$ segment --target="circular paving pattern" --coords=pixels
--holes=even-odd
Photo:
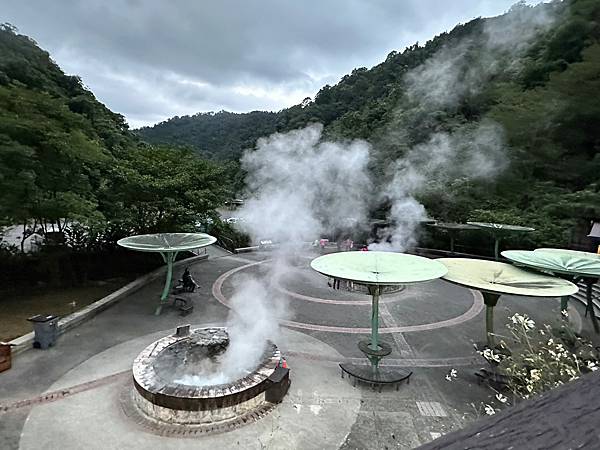
[[[484,306],[482,295],[477,291],[468,289],[472,296],[472,303],[469,309],[459,316],[434,322],[414,325],[387,327],[380,327],[379,332],[383,334],[390,333],[403,333],[410,332],[425,331],[455,326],[465,322],[474,318],[483,310]],[[353,327],[333,326],[279,319],[280,324],[286,327],[295,329],[336,333],[363,334],[371,334],[371,329],[367,327]],[[237,273],[266,263],[270,263],[273,260],[263,260],[265,261],[254,262],[232,269],[222,274],[214,283],[212,287],[212,293],[216,300],[228,308],[231,308],[229,300],[222,292],[224,283],[232,276]],[[316,297],[310,297],[299,294],[293,293],[292,297],[300,300],[315,301]],[[325,299],[319,299],[321,303],[330,303]],[[357,303],[352,300],[352,304]],[[365,304],[370,305],[370,301]]]

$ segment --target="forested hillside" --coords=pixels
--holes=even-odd
[[[49,231],[67,244],[62,248],[69,251],[100,254],[115,248],[116,239],[136,233],[191,230],[197,222],[215,214],[214,209],[223,203],[226,193],[224,168],[201,159],[191,151],[166,146],[150,146],[130,132],[123,117],[112,112],[95,99],[94,95],[82,85],[81,79],[65,75],[52,59],[29,38],[19,34],[15,28],[7,24],[0,26],[0,226],[20,225],[24,238],[35,232],[45,237]],[[23,268],[14,259],[19,250],[0,246],[1,275],[11,280],[11,272],[19,272]],[[30,267],[30,275],[42,266],[41,263]],[[13,273],[13,280],[23,274]]]
[[[335,85],[323,87],[314,99],[273,114],[235,114],[235,122],[224,113],[175,118],[138,133],[149,141],[183,143],[215,158],[238,158],[244,147],[251,148],[256,139],[273,130],[286,131],[317,121],[325,125],[325,135],[330,139],[363,138],[373,145],[375,156],[372,166],[374,177],[381,180],[394,176],[390,170],[392,163],[417,150],[426,158],[444,143],[457,147],[468,147],[470,141],[494,140],[507,163],[492,177],[450,176],[439,169],[424,175],[431,180],[419,188],[417,196],[432,216],[445,220],[488,220],[532,225],[540,230],[529,237],[537,243],[566,245],[575,226],[584,226],[591,219],[600,217],[600,87],[600,3],[596,0],[566,0],[530,7],[520,3],[504,16],[474,20],[436,37],[424,45],[415,44],[401,52],[391,52],[384,62],[370,69],[358,68]],[[235,136],[234,143],[224,139],[225,135]]]
[[[138,131],[148,142],[159,144],[174,144],[194,148],[198,153],[207,157],[215,157],[222,160],[226,159],[237,160],[243,151],[254,146],[258,137],[270,135],[277,130],[277,114],[272,112],[257,111],[240,114],[222,111],[215,113],[200,113],[193,116],[175,117],[166,121],[155,127],[145,127]]]

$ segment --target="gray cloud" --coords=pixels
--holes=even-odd
[[[10,0],[3,3],[1,20],[12,23],[48,50],[66,72],[80,75],[97,97],[112,109],[125,115],[132,126],[146,125],[172,116],[212,110],[246,111],[256,109],[276,110],[298,103],[306,96],[312,96],[326,83],[332,84],[355,67],[376,65],[392,50],[400,50],[416,41],[425,41],[436,34],[475,17],[500,14],[510,7],[513,0],[409,0],[401,2],[342,0],[315,3],[309,7],[307,3],[289,0],[236,1],[224,0],[217,2],[143,0],[87,1],[65,0],[59,2]]]

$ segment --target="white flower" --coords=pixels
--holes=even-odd
[[[567,310],[561,310],[561,314],[565,317],[568,318],[569,315]]]
[[[490,349],[484,349],[483,352],[480,352],[484,358],[490,361],[500,362],[501,361],[500,356],[496,354]]]
[[[500,393],[497,393],[495,397],[496,397],[496,399],[502,403],[506,403],[508,399],[506,399],[508,398]]]
[[[516,313],[510,318],[513,324],[522,324],[523,322],[526,318],[526,316],[523,316],[517,313]]]
[[[538,381],[541,379],[541,371],[537,369],[532,369],[530,372],[530,377],[533,382]]]
[[[519,324],[523,326],[524,328],[528,329],[532,329],[535,327],[535,323],[533,320],[529,319],[527,315],[523,315],[515,314],[509,319],[511,320],[513,324]]]
[[[485,409],[484,409],[486,414],[489,415],[493,415],[497,412],[496,411],[491,405],[486,404],[484,405]]]
[[[454,380],[452,379],[457,377],[457,371],[456,369],[452,369],[446,374],[445,379],[448,381],[452,381]]]
[[[587,364],[587,368],[591,370],[591,371],[595,371],[598,370],[598,367],[596,363],[591,361],[588,361]]]

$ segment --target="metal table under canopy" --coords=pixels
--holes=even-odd
[[[541,248],[533,251],[513,250],[501,252],[504,257],[519,265],[553,274],[573,282],[583,280],[586,285],[586,298],[587,302],[586,311],[589,315],[596,333],[600,331],[598,321],[595,314],[592,295],[592,287],[600,278],[600,255],[592,253],[563,249]],[[561,310],[566,310],[568,303],[568,294],[561,298]]]
[[[558,297],[574,294],[578,289],[576,285],[566,280],[521,269],[510,264],[486,260],[462,258],[442,258],[437,260],[447,267],[448,273],[442,278],[453,283],[478,290],[482,293],[486,307],[486,333],[487,343],[490,348],[495,347],[493,312],[500,296],[504,294],[521,296],[544,297]]]
[[[487,231],[493,235],[495,243],[494,246],[494,255],[497,262],[499,259],[499,255],[500,243],[503,237],[509,233],[518,232],[531,232],[536,230],[534,228],[516,225],[494,223],[478,222],[472,222],[468,221],[467,224],[475,226],[479,228]]]
[[[210,235],[202,233],[161,233],[155,234],[136,235],[124,238],[118,241],[117,244],[128,249],[138,251],[160,253],[167,266],[165,284],[160,299],[159,303],[155,311],[156,316],[160,314],[171,290],[173,265],[178,253],[182,251],[191,250],[207,246],[216,242],[216,238]]]
[[[447,233],[450,239],[450,252],[454,254],[454,246],[455,240],[459,232],[464,231],[477,230],[481,228],[477,226],[469,224],[457,223],[435,222],[437,223],[428,223],[427,225],[431,227],[439,229]]]
[[[408,254],[373,251],[366,252],[344,252],[325,255],[314,259],[311,263],[311,267],[316,271],[328,277],[349,281],[367,286],[369,293],[372,297],[371,324],[371,339],[359,342],[358,348],[366,355],[371,365],[369,382],[379,383],[384,378],[393,379],[393,373],[385,377],[380,373],[379,366],[381,359],[391,353],[391,346],[379,340],[379,299],[385,287],[399,285],[413,284],[430,281],[442,277],[447,271],[445,266],[434,260]],[[360,379],[365,379],[365,372],[357,366],[352,374]]]

